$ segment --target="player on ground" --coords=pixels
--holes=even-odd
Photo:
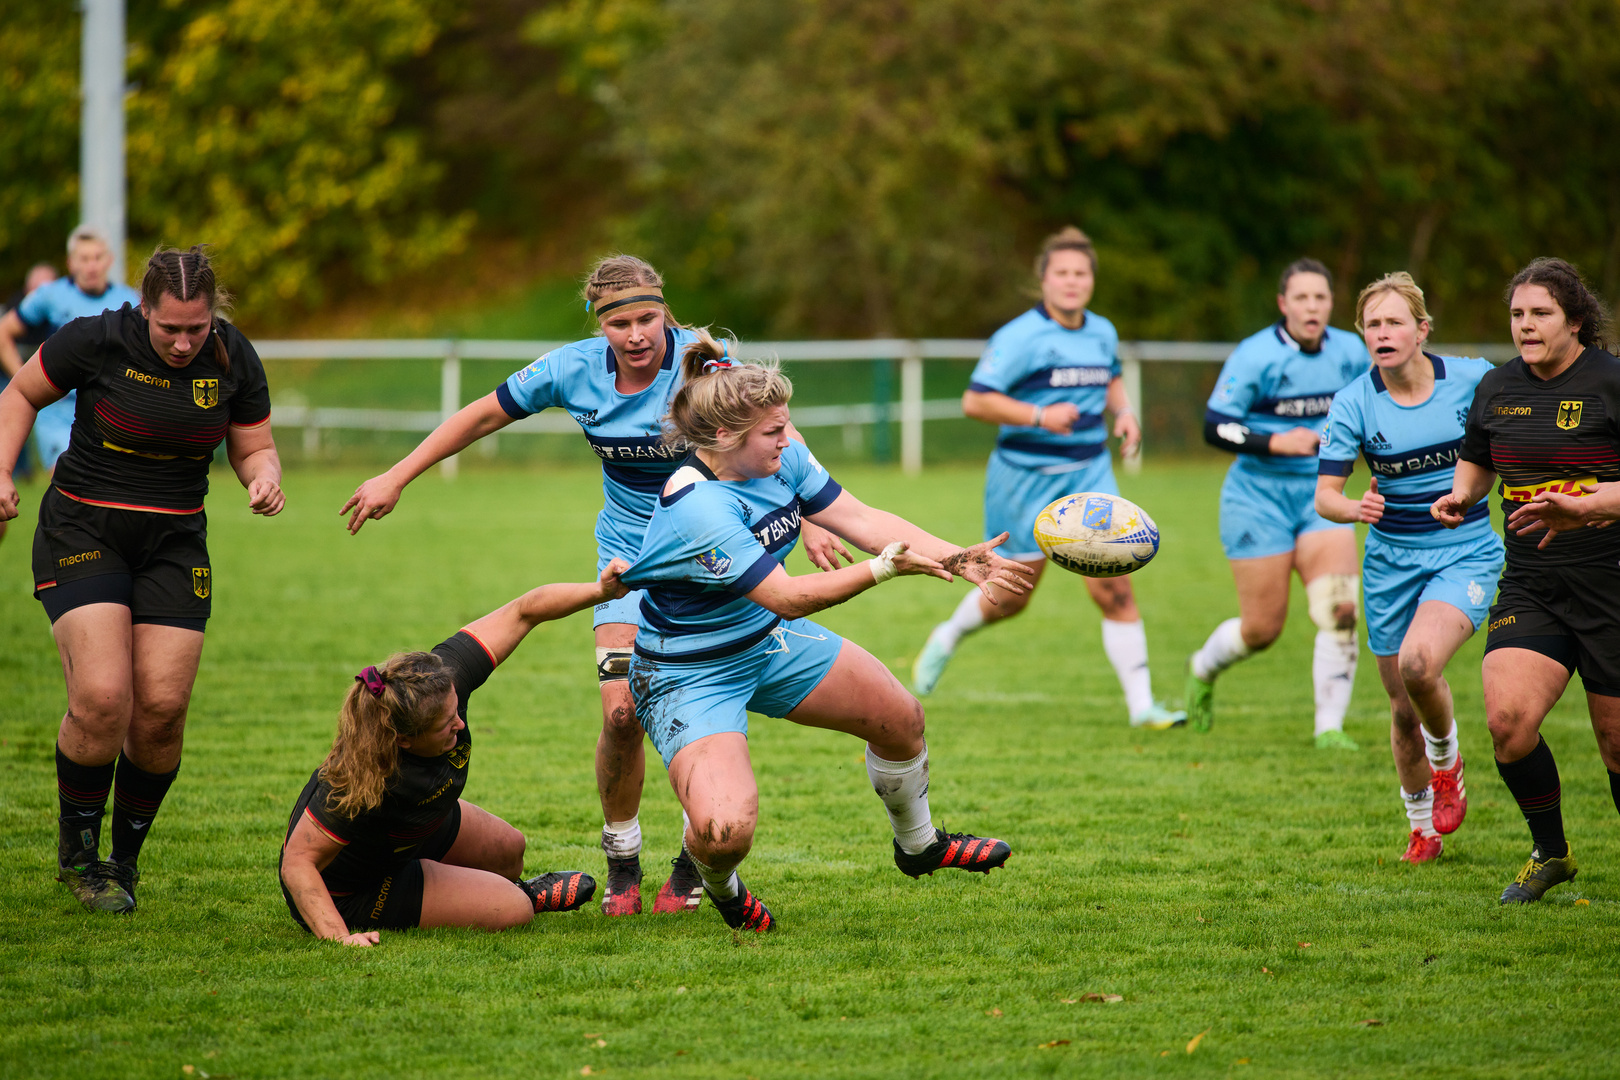
[[[1360,749],[1342,730],[1357,667],[1357,553],[1354,528],[1322,518],[1314,504],[1317,447],[1333,395],[1368,368],[1368,354],[1359,336],[1327,326],[1333,305],[1331,275],[1323,263],[1301,258],[1282,271],[1277,300],[1282,319],[1242,342],[1225,363],[1208,404],[1204,436],[1207,443],[1237,455],[1221,488],[1220,537],[1236,583],[1240,616],[1221,623],[1189,661],[1186,697],[1187,718],[1196,731],[1208,732],[1213,722],[1213,682],[1223,670],[1274,643],[1286,621],[1291,571],[1297,571],[1305,588],[1311,620],[1317,627],[1312,671],[1315,694],[1315,745],[1322,749]]]
[[[1029,570],[992,553],[1005,535],[967,549],[955,548],[891,514],[865,506],[835,483],[806,448],[788,436],[791,384],[772,366],[728,363],[721,347],[706,335],[683,355],[686,381],[673,400],[669,421],[671,442],[696,448],[664,486],[638,561],[623,575],[626,584],[644,589],[630,680],[641,722],[661,755],[688,819],[686,844],[713,901],[730,927],[767,931],[775,924],[771,913],[742,885],[735,871],[750,849],[758,813],[758,793],[746,742],[748,709],[865,739],[868,776],[891,816],[896,864],[913,878],[947,866],[984,872],[1004,862],[1011,850],[1002,841],[944,832],[933,827],[927,798],[929,774],[922,707],[881,663],[861,648],[804,618],[899,574],[961,575],[989,592],[992,582],[1015,596],[1028,587]],[[790,577],[782,566],[807,516],[878,558],[820,574]]]
[[[1409,274],[1398,271],[1370,283],[1358,296],[1356,321],[1375,365],[1336,394],[1319,451],[1316,510],[1330,521],[1369,524],[1364,561],[1368,637],[1391,708],[1391,745],[1411,832],[1403,861],[1422,864],[1441,855],[1444,835],[1458,829],[1468,808],[1452,696],[1443,671],[1458,648],[1483,624],[1502,567],[1503,547],[1483,502],[1468,510],[1465,525],[1448,533],[1428,512],[1450,481],[1476,385],[1492,366],[1485,360],[1436,355],[1422,350],[1432,328],[1423,294]],[[1368,490],[1357,502],[1342,493],[1359,452],[1373,476]]]
[[[104,234],[89,225],[80,225],[67,240],[67,277],[51,280],[30,292],[15,309],[0,316],[0,375],[14,376],[28,358],[20,353],[17,341],[28,338],[30,326],[43,325],[51,335],[73,320],[141,303],[141,295],[124,284],[108,282],[113,256]],[[71,428],[75,418],[75,394],[70,390],[63,398],[40,410],[33,430],[42,463],[48,474],[69,445]]]
[[[1033,536],[1034,521],[1044,507],[1065,495],[1089,491],[1119,494],[1106,443],[1105,411],[1114,414],[1114,435],[1122,440],[1122,453],[1134,454],[1142,433],[1126,398],[1118,356],[1118,335],[1110,321],[1087,309],[1095,284],[1095,250],[1086,235],[1072,225],[1046,239],[1034,266],[1043,301],[994,333],[963,397],[963,411],[970,418],[999,425],[998,443],[988,462],[985,492],[985,537],[1007,532],[1012,538],[1003,557],[1024,563],[1038,584],[1047,564]],[[1087,578],[1087,591],[1102,613],[1102,642],[1123,689],[1131,726],[1164,729],[1183,723],[1186,714],[1169,710],[1153,698],[1145,630],[1128,579]],[[923,696],[933,692],[961,638],[987,625],[1019,614],[1029,603],[1034,587],[1026,593],[1000,597],[997,604],[975,590],[964,596],[950,619],[934,627],[913,666],[914,689]]]
[[[406,485],[434,464],[518,420],[552,406],[569,411],[602,461],[604,505],[596,523],[599,571],[614,558],[635,560],[659,491],[686,452],[664,443],[661,422],[681,381],[680,350],[697,338],[673,318],[663,297],[663,280],[650,264],[628,255],[603,258],[591,271],[583,293],[588,307],[596,316],[603,334],[556,349],[511,376],[494,392],[460,410],[389,471],[362,484],[343,507],[351,533],[394,509]],[[602,905],[606,915],[632,915],[642,911],[639,810],[645,773],[643,738],[626,679],[636,630],[637,595],[600,603],[595,610],[596,666],[603,708],[603,727],[597,743],[595,767],[604,820],[602,844],[609,865]],[[653,904],[655,913],[696,910],[703,884],[683,851]],[[818,531],[808,553],[817,565],[832,568],[836,553],[849,557],[836,539]]]
[[[212,578],[203,505],[214,451],[222,440],[254,513],[272,517],[284,507],[280,465],[270,429],[270,399],[262,365],[247,338],[217,315],[228,301],[201,247],[159,250],[148,260],[138,308],[128,306],[73,321],[49,339],[0,396],[0,521],[17,516],[18,495],[10,471],[39,411],[75,388],[79,391],[71,440],[42,499],[33,550],[34,594],[46,609],[63,664],[68,702],[55,749],[59,799],[59,877],[85,906],[102,911],[133,911],[138,854],[179,767],[188,706],[211,610]],[[101,821],[110,788],[113,794],[111,859],[99,858]]]
[[[1474,397],[1451,491],[1435,501],[1431,513],[1449,528],[1461,527],[1500,475],[1506,523],[1506,568],[1497,602],[1490,610],[1483,673],[1486,712],[1499,772],[1525,817],[1534,845],[1528,862],[1501,895],[1501,903],[1531,903],[1578,872],[1563,829],[1559,775],[1552,751],[1539,732],[1542,722],[1577,670],[1581,674],[1592,724],[1616,804],[1620,810],[1620,611],[1620,529],[1607,528],[1620,514],[1620,362],[1603,348],[1608,312],[1570,264],[1542,257],[1514,276],[1507,290],[1512,335],[1521,355],[1484,377]]]
[[[496,931],[528,923],[535,913],[576,909],[591,900],[596,881],[579,871],[554,872],[520,881],[526,838],[506,822],[460,797],[467,781],[471,751],[467,714],[470,697],[536,626],[626,594],[617,577],[627,565],[616,559],[590,584],[551,584],[532,590],[469,625],[428,652],[401,653],[360,673],[346,695],[332,749],[301,791],[290,817],[279,866],[282,891],[294,920],[318,937],[360,947],[378,944],[380,929],[468,925]]]

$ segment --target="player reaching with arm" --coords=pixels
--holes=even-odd
[[[866,506],[838,486],[803,445],[788,437],[791,384],[772,366],[728,363],[719,345],[705,338],[685,352],[686,382],[675,397],[669,419],[671,442],[696,448],[662,489],[639,559],[625,575],[626,584],[644,589],[630,680],[641,722],[661,755],[688,820],[685,842],[707,891],[729,926],[764,931],[775,925],[770,913],[739,880],[735,870],[751,848],[758,812],[758,793],[746,740],[748,710],[863,738],[868,774],[891,819],[896,865],[913,877],[945,867],[985,871],[1003,863],[1011,850],[1002,841],[940,831],[932,825],[927,796],[929,772],[922,708],[883,665],[864,650],[804,618],[900,574],[962,575],[992,596],[1020,594],[1029,587],[1029,569],[993,553],[1006,535],[962,550],[891,514]],[[782,566],[808,516],[877,558],[821,574],[791,577]]]
[[[1486,360],[1434,355],[1422,350],[1432,328],[1423,294],[1409,274],[1397,271],[1367,285],[1357,299],[1357,323],[1375,365],[1336,394],[1318,454],[1317,511],[1330,521],[1369,524],[1363,568],[1369,645],[1392,709],[1390,740],[1410,830],[1404,861],[1421,864],[1441,855],[1444,835],[1458,829],[1468,808],[1452,695],[1443,671],[1456,651],[1484,622],[1503,563],[1503,547],[1483,502],[1471,508],[1462,527],[1447,532],[1429,513],[1430,504],[1447,489],[1458,457],[1468,408],[1490,365]],[[1373,474],[1369,490],[1357,501],[1343,494],[1358,453]]]
[[[1581,527],[1613,521],[1620,482],[1620,361],[1604,349],[1608,312],[1569,263],[1542,257],[1514,276],[1507,289],[1511,329],[1520,356],[1484,376],[1474,396],[1451,491],[1434,501],[1431,514],[1450,529],[1464,526],[1500,475],[1506,524],[1506,565],[1497,602],[1490,610],[1482,674],[1487,718],[1499,773],[1521,808],[1534,842],[1530,858],[1501,896],[1503,904],[1537,902],[1549,888],[1575,877],[1577,868],[1564,832],[1559,772],[1552,752],[1539,731],[1576,671],[1581,675],[1592,725],[1618,810],[1620,806],[1620,618],[1614,599],[1620,592],[1620,530]],[[1598,512],[1574,508],[1590,498]]]
[[[1032,529],[1039,512],[1056,499],[1078,492],[1119,493],[1106,443],[1105,412],[1114,415],[1114,432],[1127,456],[1137,452],[1142,431],[1126,399],[1118,356],[1118,335],[1110,321],[1087,309],[1095,285],[1095,250],[1083,231],[1070,226],[1046,239],[1035,266],[1042,302],[993,334],[963,397],[963,413],[974,419],[999,425],[998,444],[988,463],[985,490],[985,537],[1007,532],[1011,537],[1005,557],[1025,564],[1034,583],[1039,583],[1046,565]],[[1102,613],[1102,642],[1125,695],[1130,725],[1165,730],[1184,722],[1185,713],[1171,711],[1153,698],[1145,629],[1128,579],[1086,578],[1087,591]],[[961,638],[987,625],[1020,614],[1034,593],[1001,596],[995,604],[975,590],[964,596],[950,619],[935,626],[913,666],[913,685],[918,694],[932,693]]]
[[[556,349],[511,376],[496,391],[458,411],[388,472],[364,482],[343,507],[351,533],[392,511],[406,485],[434,464],[509,424],[552,406],[571,413],[602,463],[604,505],[595,525],[599,571],[614,558],[636,559],[659,491],[687,451],[665,443],[661,423],[682,380],[679,351],[698,339],[695,331],[676,322],[663,295],[663,279],[652,266],[633,256],[615,254],[596,263],[583,290],[586,306],[598,319],[601,335]],[[595,768],[604,821],[602,844],[609,867],[601,906],[607,915],[631,915],[642,911],[639,808],[645,775],[643,737],[627,682],[639,598],[634,594],[597,605],[594,617],[597,674],[602,702],[602,729],[596,745]],[[701,894],[702,883],[688,860],[678,855],[653,907],[655,912],[688,912]],[[835,537],[816,529],[811,560],[830,569],[845,551]]]
[[[615,559],[590,584],[553,584],[534,589],[462,629],[429,652],[402,653],[361,671],[346,695],[332,749],[300,793],[290,818],[279,865],[282,890],[293,919],[317,937],[363,947],[379,943],[379,929],[468,925],[496,932],[526,923],[538,912],[572,910],[590,901],[596,882],[581,871],[554,872],[520,881],[526,840],[513,826],[460,797],[467,781],[471,752],[467,715],[470,697],[536,626],[626,594],[618,576],[627,564]]]
[[[1204,733],[1212,727],[1214,681],[1223,670],[1274,643],[1286,621],[1291,573],[1297,571],[1305,587],[1310,617],[1317,628],[1312,669],[1315,703],[1315,745],[1322,749],[1360,749],[1343,731],[1359,654],[1355,631],[1359,582],[1354,528],[1323,518],[1314,508],[1318,443],[1334,394],[1367,369],[1368,356],[1360,337],[1327,326],[1333,305],[1331,274],[1319,261],[1301,258],[1282,271],[1276,299],[1283,318],[1240,344],[1223,366],[1205,417],[1205,440],[1236,455],[1221,489],[1220,534],[1237,588],[1240,616],[1221,623],[1189,661],[1186,702],[1189,724]]]

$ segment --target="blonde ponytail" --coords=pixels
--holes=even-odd
[[[337,736],[319,774],[331,788],[327,809],[351,819],[378,806],[398,766],[398,739],[417,737],[441,719],[445,696],[454,689],[453,674],[439,655],[429,652],[410,652],[392,656],[382,665],[367,669],[350,688],[341,708]]]
[[[726,452],[735,448],[769,408],[786,405],[792,397],[792,385],[775,360],[761,363],[735,361],[735,341],[715,339],[706,328],[695,328],[697,340],[686,346],[681,357],[683,384],[676,394],[664,424],[666,443]],[[719,433],[722,429],[728,433],[722,440]]]

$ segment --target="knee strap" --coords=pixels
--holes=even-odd
[[[609,682],[627,680],[630,663],[633,653],[633,646],[613,647],[598,647],[596,649],[596,660],[599,683],[604,684]]]
[[[1353,634],[1353,629],[1345,630],[1340,628],[1334,610],[1343,603],[1351,604],[1356,610],[1356,616],[1359,620],[1359,575],[1325,574],[1305,586],[1310,619],[1319,629],[1338,634]]]

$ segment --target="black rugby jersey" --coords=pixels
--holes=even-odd
[[[456,804],[466,784],[471,748],[470,727],[463,727],[453,748],[439,757],[423,758],[401,750],[395,776],[389,780],[381,804],[351,819],[327,808],[331,789],[315,769],[299,796],[288,823],[287,839],[307,812],[322,831],[345,847],[321,874],[329,892],[334,894],[359,891],[390,875],[416,857],[416,849],[439,829]],[[451,669],[458,701],[457,712],[465,724],[470,695],[485,683],[496,665],[491,655],[475,637],[462,630],[433,649]]]
[[[173,513],[196,513],[203,508],[212,457],[230,425],[253,426],[269,421],[269,392],[262,364],[246,337],[226,322],[214,324],[226,347],[231,370],[223,371],[216,360],[212,334],[186,368],[174,368],[163,362],[151,346],[147,321],[136,307],[126,306],[68,323],[43,344],[39,356],[45,378],[59,391],[79,391],[68,451],[58,460],[53,484],[71,498],[98,505]]]
[[[1588,347],[1570,367],[1553,379],[1542,380],[1518,357],[1485,375],[1478,386],[1467,419],[1460,458],[1496,472],[1501,480],[1502,509],[1508,514],[1540,492],[1552,489],[1580,495],[1580,483],[1620,481],[1620,359],[1600,349]],[[1545,550],[1536,550],[1544,532],[1519,537],[1510,529],[1505,537],[1510,564],[1523,567],[1577,564],[1620,560],[1620,526],[1603,529],[1587,528],[1559,534]]]

